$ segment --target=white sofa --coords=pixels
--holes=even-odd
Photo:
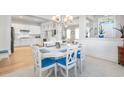
[[[3,58],[8,58],[9,60],[9,51],[7,49],[3,49],[1,50],[0,51],[0,60],[5,59]]]

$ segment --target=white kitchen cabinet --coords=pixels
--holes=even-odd
[[[12,24],[13,28],[14,26],[15,34],[15,42],[14,40],[15,44],[14,42],[15,46],[15,47],[22,46],[30,46],[32,44],[40,44],[41,43],[41,39],[39,38],[35,38],[36,35],[40,35],[41,34],[41,30],[40,26],[29,25],[19,24]],[[21,30],[28,30],[31,32],[27,33],[29,35],[26,35],[30,37],[25,38],[25,35],[23,39],[23,34],[19,31]],[[21,38],[18,37],[22,36],[21,37]]]

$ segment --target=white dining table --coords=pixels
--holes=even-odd
[[[42,57],[43,56],[45,58],[49,58],[53,57],[56,58],[63,57],[67,54],[66,53],[58,52],[51,52],[47,53],[43,53]]]
[[[60,48],[52,47],[44,47],[40,48],[42,56],[46,58],[47,57],[55,57],[56,58],[64,56],[66,53],[67,48],[68,47],[64,46]]]

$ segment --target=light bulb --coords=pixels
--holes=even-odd
[[[73,16],[69,16],[69,20],[72,21],[73,20]]]
[[[53,16],[52,19],[54,22],[56,20],[56,16]]]
[[[66,21],[68,20],[66,16],[64,19],[64,22],[68,22]]]

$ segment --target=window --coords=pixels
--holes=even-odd
[[[104,16],[106,17],[98,18],[98,32],[99,30],[98,34],[100,34],[101,30],[102,29],[104,33],[105,34],[103,34],[105,38],[111,38],[115,36],[115,32],[113,28],[114,28],[115,23],[114,22],[114,17],[108,16]],[[101,27],[102,27],[102,28],[101,29]]]
[[[79,39],[79,28],[76,28],[75,31],[75,39]]]
[[[71,30],[69,29],[67,29],[66,33],[67,31],[67,39],[70,39],[71,35]]]

